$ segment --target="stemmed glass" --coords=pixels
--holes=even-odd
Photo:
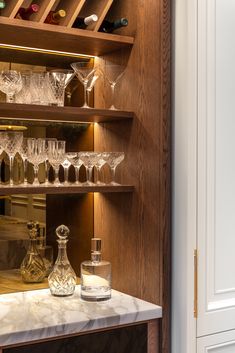
[[[51,89],[53,97],[54,98],[51,104],[53,104],[59,106],[64,106],[64,103],[65,89],[75,75],[75,72],[71,70],[61,70],[57,69],[59,70],[53,70],[47,73],[47,77],[49,85],[50,90]]]
[[[25,72],[21,72],[22,85],[22,89],[17,93],[15,95],[15,101],[16,103],[27,104],[31,104],[31,92],[30,85],[31,75],[31,71],[27,71]]]
[[[111,87],[111,93],[112,91],[111,100],[111,105],[109,109],[113,110],[117,110],[117,109],[114,104],[115,87],[120,80],[124,74],[125,70],[124,66],[120,65],[113,64],[109,63],[106,63],[105,67],[105,71],[104,74]]]
[[[92,89],[93,89],[96,82],[100,77],[102,73],[103,72],[99,69],[95,69],[95,70],[94,74],[93,74],[88,82],[87,87],[87,101],[90,108],[89,101],[90,103],[90,95],[92,91]]]
[[[73,160],[77,155],[77,153],[75,152],[68,152],[67,154],[66,152],[65,158],[62,164],[62,165],[64,169],[64,184],[68,184],[68,175],[69,167],[70,167],[72,163],[71,160],[73,161]]]
[[[59,168],[65,159],[65,145],[66,143],[67,142],[58,140],[59,141],[48,141],[48,158],[49,162],[52,166],[54,170],[55,176],[54,183],[55,185],[59,185],[60,184],[59,177]]]
[[[57,139],[55,138],[45,138],[45,145],[46,153],[46,157],[44,163],[45,161],[45,184],[47,185],[49,181],[49,174],[50,166],[48,154],[49,148],[49,141],[57,141]]]
[[[116,167],[123,161],[125,156],[124,152],[104,152],[103,154],[102,152],[102,157],[104,160],[110,166],[111,172],[111,179],[112,177],[110,184],[113,185],[121,185],[115,182],[115,175]]]
[[[106,162],[103,158],[103,153],[98,153],[97,156],[98,157],[95,165],[97,172],[97,179],[96,184],[101,185],[105,185],[105,183],[101,182],[100,179],[100,175],[101,169]]]
[[[10,160],[10,178],[9,182],[11,187],[14,184],[13,179],[13,171],[14,157],[16,153],[20,150],[23,140],[23,133],[18,131],[19,132],[13,131],[8,131],[4,133],[7,135],[5,147],[5,151],[8,155]]]
[[[22,88],[22,81],[21,74],[18,72],[14,70],[2,70],[0,74],[0,90],[4,93],[5,93],[7,97],[6,101],[9,103],[14,103],[15,101],[15,94],[19,92]]]
[[[78,154],[85,167],[86,171],[86,179],[87,179],[84,185],[92,186],[95,184],[91,181],[92,179],[92,172],[93,168],[97,161],[97,160],[99,157],[97,152],[79,152]]]
[[[74,167],[75,169],[76,184],[81,184],[79,180],[79,174],[80,168],[83,164],[83,163],[79,156],[79,153],[75,153],[71,152],[69,153],[67,153],[67,158]]]
[[[34,170],[34,184],[39,185],[40,183],[38,178],[39,164],[43,163],[45,161],[46,157],[45,139],[39,138],[38,139],[32,138],[28,138],[27,141],[27,157],[29,162],[33,164]]]
[[[20,148],[20,151],[19,152],[23,162],[24,170],[24,179],[23,184],[26,185],[27,185],[27,164],[28,152],[27,154],[28,149],[27,142],[27,138],[23,138],[22,144]]]
[[[0,156],[1,156],[5,148],[5,146],[7,142],[7,137],[8,139],[6,132],[0,132]],[[1,182],[1,172],[2,156],[0,159],[0,184]]]
[[[96,71],[96,70],[90,62],[86,61],[82,62],[83,61],[80,62],[72,63],[71,66],[75,72],[80,82],[83,84],[84,88],[84,103],[82,107],[83,108],[90,108],[88,104],[87,103],[87,90],[89,82],[91,82],[92,78],[93,78]],[[94,82],[95,83],[96,79]]]

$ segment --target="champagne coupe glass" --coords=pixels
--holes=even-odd
[[[64,169],[64,184],[68,184],[68,174],[69,168],[72,164],[71,160],[77,156],[77,153],[75,152],[69,152],[65,154],[65,158],[62,164],[62,165]]]
[[[107,163],[110,167],[111,171],[112,179],[110,183],[112,185],[121,185],[117,183],[115,181],[115,175],[116,167],[123,161],[125,156],[124,152],[107,152],[102,154],[102,157]]]
[[[74,166],[75,170],[76,184],[81,184],[79,180],[79,174],[80,168],[83,164],[83,163],[79,156],[79,153],[75,153],[72,152],[68,153],[67,154],[67,158],[71,163]]]
[[[75,72],[80,82],[83,84],[84,88],[84,103],[82,107],[83,108],[90,108],[87,103],[87,89],[89,81],[91,80],[94,75],[96,70],[93,66],[89,61],[82,61],[80,62],[72,63],[71,66]]]
[[[65,159],[65,147],[66,141],[62,141],[58,140],[59,141],[48,141],[48,156],[49,162],[52,166],[54,170],[55,176],[54,184],[58,186],[59,184],[60,186],[59,175],[59,168]]]
[[[79,157],[83,163],[86,169],[86,177],[87,179],[84,185],[92,186],[95,184],[91,181],[92,179],[92,172],[93,168],[97,161],[97,160],[99,157],[97,152],[90,152],[86,151],[84,152],[79,152]]]
[[[95,165],[97,172],[97,179],[96,184],[101,185],[105,185],[105,183],[101,182],[100,179],[100,175],[101,169],[104,165],[105,163],[106,165],[106,161],[103,158],[103,153],[98,153],[97,157],[98,157]]]
[[[38,139],[32,138],[28,138],[27,141],[27,157],[29,162],[33,164],[34,170],[34,184],[39,185],[40,183],[38,178],[39,164],[43,163],[45,161],[46,157],[45,139],[39,138]]]
[[[113,110],[117,110],[117,109],[114,104],[115,90],[115,88],[117,84],[120,80],[124,74],[125,70],[124,66],[120,65],[113,64],[109,63],[106,63],[105,67],[105,71],[104,74],[109,84],[110,84],[112,96],[111,94],[111,105],[109,109]]]
[[[4,93],[6,94],[6,101],[9,103],[14,103],[15,101],[15,94],[19,92],[22,88],[22,81],[21,74],[18,72],[14,70],[2,70],[0,74],[0,90]]]
[[[27,145],[27,138],[23,138],[22,145],[21,144],[20,150],[19,152],[23,162],[24,168],[24,179],[23,184],[26,185],[27,185],[27,161],[28,155],[27,150],[28,152]]]
[[[52,105],[60,106],[64,106],[65,90],[65,89],[75,75],[75,72],[71,70],[61,70],[57,69],[59,70],[53,70],[47,73],[47,77],[49,85],[50,88],[53,96],[53,100],[51,104]]]
[[[14,157],[16,153],[20,150],[23,140],[23,133],[18,131],[9,131],[5,132],[7,135],[7,137],[5,147],[5,151],[8,155],[10,160],[10,181],[9,179],[10,186],[13,186],[14,182],[13,181],[13,171]]]

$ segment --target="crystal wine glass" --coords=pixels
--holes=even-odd
[[[0,132],[0,184],[1,182],[1,170],[2,158],[2,154],[5,149],[5,148],[7,141],[7,137],[8,139],[6,132]]]
[[[93,168],[97,161],[97,160],[99,157],[97,152],[89,152],[85,151],[87,152],[80,152],[78,153],[79,157],[83,163],[86,169],[86,179],[87,179],[84,185],[92,186],[95,184],[91,181],[92,179],[92,172]]]
[[[31,104],[42,105],[48,105],[48,102],[52,99],[51,96],[48,86],[46,78],[46,73],[44,72],[32,72],[30,76],[30,86],[31,100]]]
[[[100,175],[101,169],[104,165],[106,162],[103,158],[103,153],[98,153],[97,157],[98,157],[95,165],[97,172],[97,179],[96,184],[101,185],[105,185],[105,183],[101,182],[100,179]]]
[[[27,138],[23,138],[22,144],[20,148],[20,151],[19,152],[23,162],[24,170],[24,179],[23,184],[26,185],[27,185],[27,164],[28,152],[27,154],[28,149],[27,142]]]
[[[54,170],[55,176],[54,184],[57,185],[61,184],[60,183],[59,178],[59,168],[65,159],[65,145],[66,143],[67,142],[58,140],[59,141],[48,141],[48,158],[49,162],[52,166]]]
[[[54,105],[60,106],[64,106],[65,89],[75,75],[75,72],[71,70],[61,70],[57,69],[59,70],[53,70],[47,73],[47,77],[49,85],[50,88],[54,99],[53,100],[51,104]]]
[[[18,131],[19,132],[13,131],[8,131],[4,133],[7,134],[6,142],[5,147],[5,151],[8,155],[10,160],[10,180],[9,182],[11,187],[14,184],[13,179],[13,169],[14,157],[16,153],[20,150],[23,140],[23,133]]]
[[[79,156],[79,153],[75,153],[71,152],[69,153],[67,153],[67,158],[74,167],[75,169],[76,184],[81,184],[79,180],[79,174],[80,168],[83,164],[83,163]]]
[[[4,93],[5,93],[7,97],[6,101],[9,103],[14,103],[15,101],[15,94],[19,92],[22,88],[22,81],[21,74],[18,72],[14,70],[2,70],[0,74],[0,90]]]
[[[31,72],[29,71],[25,71],[27,72],[21,72],[22,84],[22,88],[19,92],[15,94],[15,101],[16,103],[25,104],[31,104],[31,93],[30,84]]]
[[[38,178],[39,164],[43,163],[45,161],[46,157],[45,139],[39,138],[38,139],[32,138],[28,138],[27,141],[27,155],[28,161],[32,163],[34,168],[34,184],[39,185],[40,183]]]
[[[65,159],[62,164],[62,165],[64,169],[64,184],[68,184],[68,174],[69,168],[72,164],[73,159],[77,156],[77,153],[75,152],[69,152],[65,154]]]
[[[49,141],[57,141],[57,139],[55,138],[45,138],[45,147],[46,151],[45,168],[45,184],[47,185],[49,182],[49,174],[50,166],[48,154],[49,148]]]
[[[110,166],[112,179],[110,183],[112,185],[121,185],[117,183],[115,181],[115,175],[116,167],[123,161],[125,156],[124,152],[107,152],[102,154],[102,158],[106,161],[109,166]]]
[[[112,94],[111,97],[111,105],[109,109],[113,110],[117,110],[117,109],[114,104],[115,88],[117,84],[120,80],[124,74],[125,70],[124,66],[120,65],[113,64],[109,63],[106,63],[105,67],[105,71],[104,74],[107,80],[110,85]]]
[[[89,81],[91,81],[91,80],[94,75],[96,70],[90,62],[86,61],[82,62],[83,61],[80,62],[72,63],[71,66],[75,72],[80,82],[83,84],[84,88],[84,103],[82,107],[83,108],[90,108],[87,103],[87,89]]]

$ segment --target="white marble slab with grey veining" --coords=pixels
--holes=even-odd
[[[44,339],[79,333],[121,325],[130,324],[161,318],[162,314],[162,307],[146,302],[125,294],[112,290],[112,297],[110,300],[96,303],[92,302],[87,302],[80,299],[80,286],[77,286],[74,295],[70,297],[53,297],[48,289],[34,291],[6,294],[0,295],[0,347],[16,344],[22,344],[36,340]]]

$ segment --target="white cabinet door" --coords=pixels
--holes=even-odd
[[[198,272],[198,309],[197,332],[198,337],[228,330],[235,329],[235,0],[198,0],[198,54],[198,201],[198,261],[199,265]],[[230,353],[235,351],[235,343],[230,346],[205,350],[202,352]]]
[[[197,344],[197,353],[234,353],[235,351],[235,331],[229,331],[231,332],[227,332],[220,334],[213,335],[206,337],[199,338]]]

